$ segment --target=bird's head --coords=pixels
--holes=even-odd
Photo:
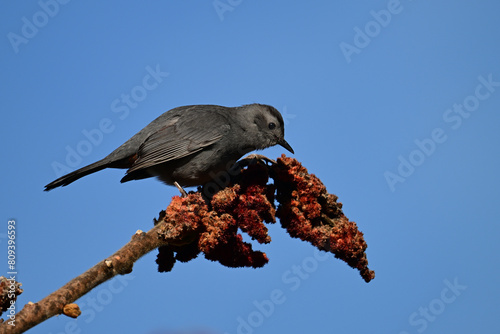
[[[260,104],[243,105],[242,108],[245,108],[244,112],[247,119],[246,124],[250,124],[247,130],[250,137],[249,139],[252,143],[256,150],[262,149],[276,145],[280,145],[289,151],[293,154],[295,152],[284,138],[284,122],[281,113],[272,106]]]

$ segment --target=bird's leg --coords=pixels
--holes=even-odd
[[[174,181],[174,184],[180,192],[182,196],[180,196],[184,198],[188,196],[187,192],[180,186],[178,182]]]

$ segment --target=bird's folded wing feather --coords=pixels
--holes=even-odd
[[[154,133],[150,135],[140,147],[137,153],[137,159],[127,173],[128,174],[134,171],[147,168],[156,165],[185,157],[198,152],[204,148],[213,144],[221,139],[230,126],[223,126],[213,129],[208,129],[205,125],[196,120],[189,125],[184,122],[178,122],[166,126]]]

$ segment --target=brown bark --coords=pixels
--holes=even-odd
[[[161,246],[167,245],[167,242],[159,238],[158,234],[163,223],[159,223],[148,232],[137,231],[129,242],[114,254],[94,266],[82,274],[76,277],[59,289],[36,303],[30,303],[24,306],[22,310],[15,315],[15,326],[9,325],[8,320],[0,325],[0,333],[22,333],[53,316],[62,314],[65,306],[72,303],[89,292],[97,286],[103,283],[117,275],[122,275],[129,274],[132,270],[133,264],[140,258],[151,251]]]

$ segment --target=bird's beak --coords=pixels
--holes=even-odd
[[[278,143],[280,145],[286,149],[293,154],[294,154],[294,150],[293,149],[288,142],[284,139],[280,139]]]

